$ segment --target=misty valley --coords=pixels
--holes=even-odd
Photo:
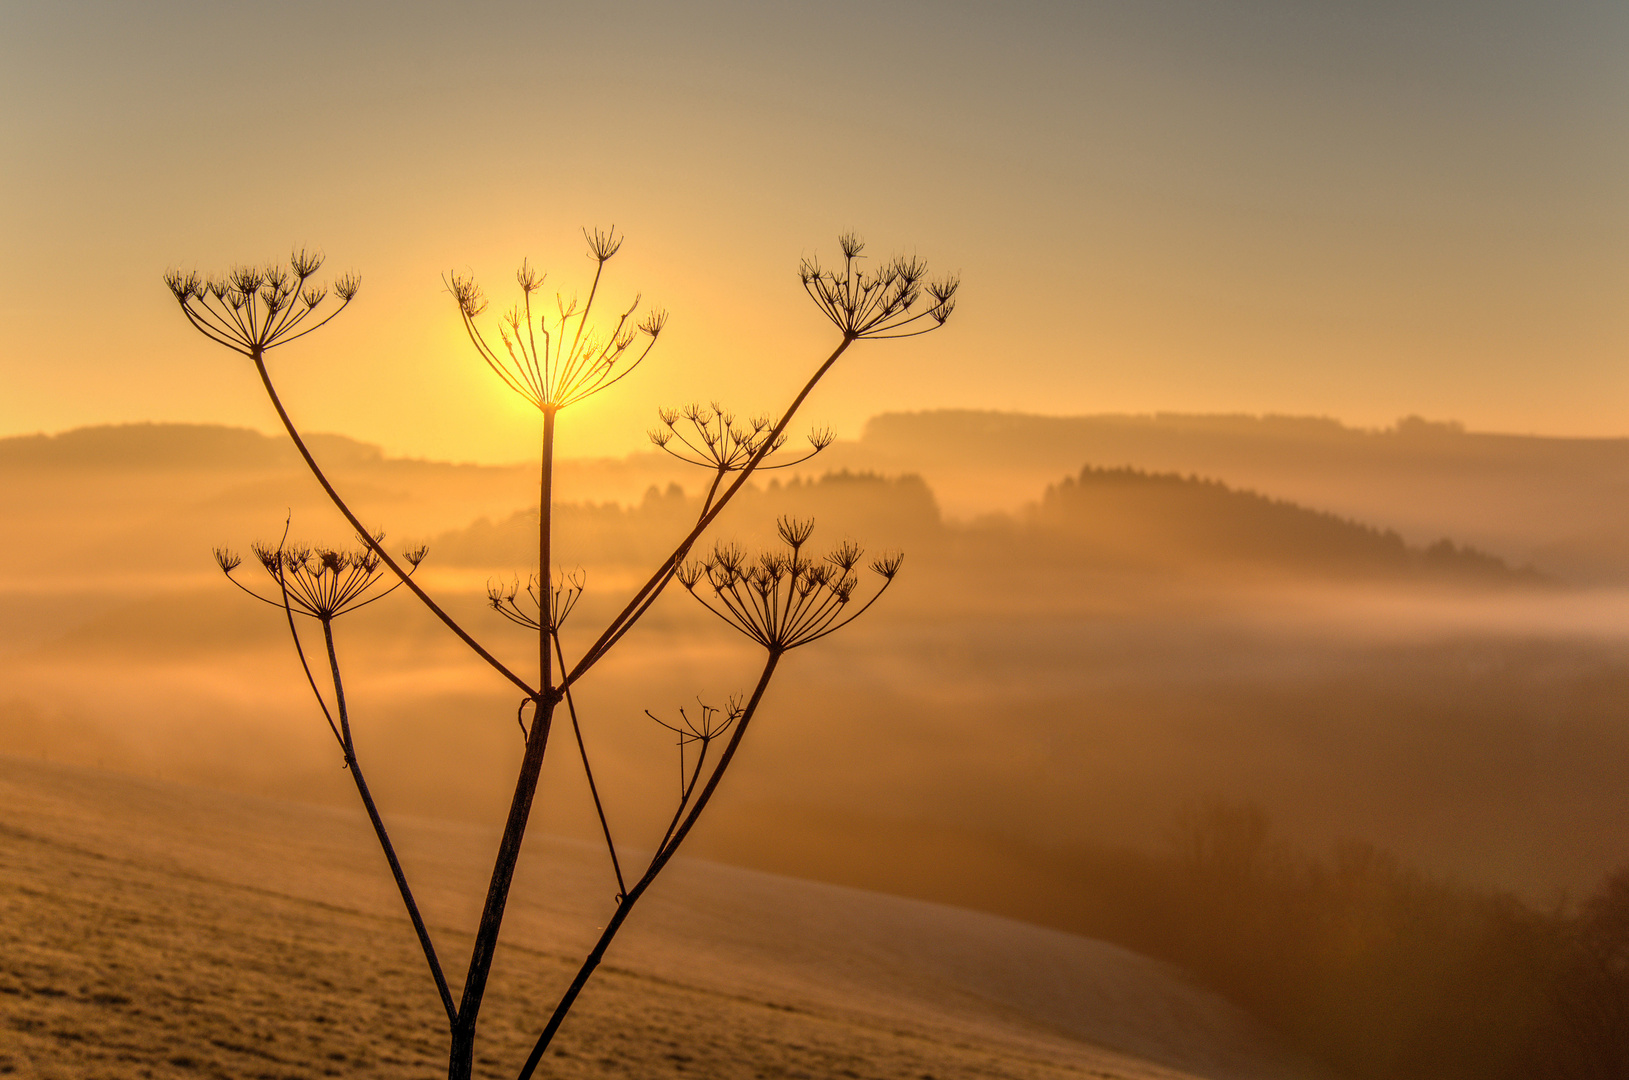
[[[1374,1039],[1350,1000],[1301,1009],[1311,988],[1339,998],[1341,979],[1383,981],[1400,926],[1440,920],[1459,929],[1424,935],[1435,973],[1392,1009],[1394,1045],[1369,1046],[1365,1076],[1445,1053],[1440,1015],[1489,935],[1538,934],[1509,913],[1574,911],[1624,859],[1624,595],[1608,557],[1625,521],[1596,497],[1624,473],[1629,445],[1603,440],[1592,472],[1555,459],[1583,451],[1560,440],[1510,440],[1408,423],[1380,435],[1309,422],[1169,417],[1069,421],[971,413],[884,417],[806,467],[744,490],[714,534],[751,544],[779,514],[814,518],[813,544],[850,541],[906,553],[896,593],[845,638],[796,659],[692,854],[726,863],[971,908],[1118,942],[1175,962],[1291,1034],[1314,1054]],[[208,561],[210,547],[290,536],[344,543],[344,527],[279,443],[245,430],[158,424],[0,441],[0,471],[15,503],[3,526],[12,549],[29,552],[3,586],[5,695],[0,696],[0,753],[131,776],[348,807],[347,782],[290,677],[286,640]],[[390,815],[479,823],[501,813],[506,771],[521,753],[509,691],[451,647],[437,624],[406,603],[377,604],[344,625],[338,646],[367,672],[349,688],[378,799]],[[506,629],[489,611],[487,583],[516,578],[537,510],[507,502],[523,470],[389,458],[340,436],[312,440],[391,544],[429,546],[421,580],[502,648]],[[613,677],[584,695],[585,735],[601,786],[620,799],[611,823],[629,843],[653,845],[673,778],[670,740],[645,713],[723,696],[751,677],[741,646],[670,596],[613,661]],[[580,568],[582,625],[603,621],[634,578],[695,517],[697,496],[655,455],[561,463],[561,563]],[[542,828],[561,837],[592,839],[598,829],[580,779],[559,762],[544,789]],[[1330,925],[1361,916],[1376,955],[1328,957]],[[1408,908],[1407,919],[1333,896],[1351,888]],[[1495,1075],[1496,1047],[1436,1075]],[[1091,456],[1062,468],[1067,423]],[[1536,978],[1499,982],[1500,993],[1548,994]]]

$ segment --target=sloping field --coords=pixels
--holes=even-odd
[[[444,1019],[366,822],[357,814],[0,757],[0,1075],[31,1077],[435,1077],[443,1068]],[[1286,1063],[1242,1015],[1167,967],[1109,945],[982,914],[690,861],[677,864],[636,914],[555,1043],[545,1075],[561,1077],[713,1077],[1024,1078],[1279,1078],[1307,1075]],[[605,913],[613,895],[602,850],[534,833],[515,893],[481,1027],[480,1075],[510,1077]],[[495,837],[466,825],[410,820],[398,823],[403,858],[449,969],[462,969]]]

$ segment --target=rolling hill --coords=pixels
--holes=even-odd
[[[361,811],[333,810],[0,757],[0,1052],[0,1072],[35,1080],[103,1075],[272,1077],[435,1075],[443,1018]],[[1111,945],[988,915],[681,859],[636,917],[549,1056],[547,1076],[829,1076],[1041,1080],[1089,1075],[1110,1080],[1290,1080],[1314,1075],[1288,1058],[1244,1015],[1168,967]],[[532,1029],[611,905],[602,853],[583,843],[533,836],[509,917],[479,1060],[484,1077],[510,1076]],[[396,822],[404,858],[431,928],[459,954],[479,904],[493,837],[473,827],[410,818]]]

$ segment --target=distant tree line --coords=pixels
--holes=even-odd
[[[1545,578],[1530,568],[1513,568],[1497,557],[1443,538],[1422,548],[1408,545],[1400,534],[1195,475],[1087,466],[1077,475],[1050,486],[1032,513],[1034,523],[1098,554],[1159,551],[1219,563],[1250,563],[1324,574],[1393,577],[1425,576],[1485,584],[1540,584]]]

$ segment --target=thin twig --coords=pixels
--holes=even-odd
[[[564,695],[585,774],[617,881],[619,902],[627,890],[619,859],[589,760],[570,688],[565,688]],[[557,634],[553,634],[556,653],[563,671],[565,665]]]
[[[331,619],[323,618],[322,622],[336,698],[336,702],[344,735],[342,742],[346,763],[388,863],[417,936],[448,1017],[450,1027],[457,1027],[458,1013],[427,928],[422,918],[388,833],[366,783],[355,753],[331,626]]]
[[[267,393],[285,429],[312,473],[336,507],[353,527],[362,541],[390,568],[415,596],[478,655],[497,671],[533,698],[538,692],[498,660],[470,635],[427,594],[391,556],[351,510],[332,485],[310,452],[284,407],[269,376],[262,354],[257,350],[251,356]]]

